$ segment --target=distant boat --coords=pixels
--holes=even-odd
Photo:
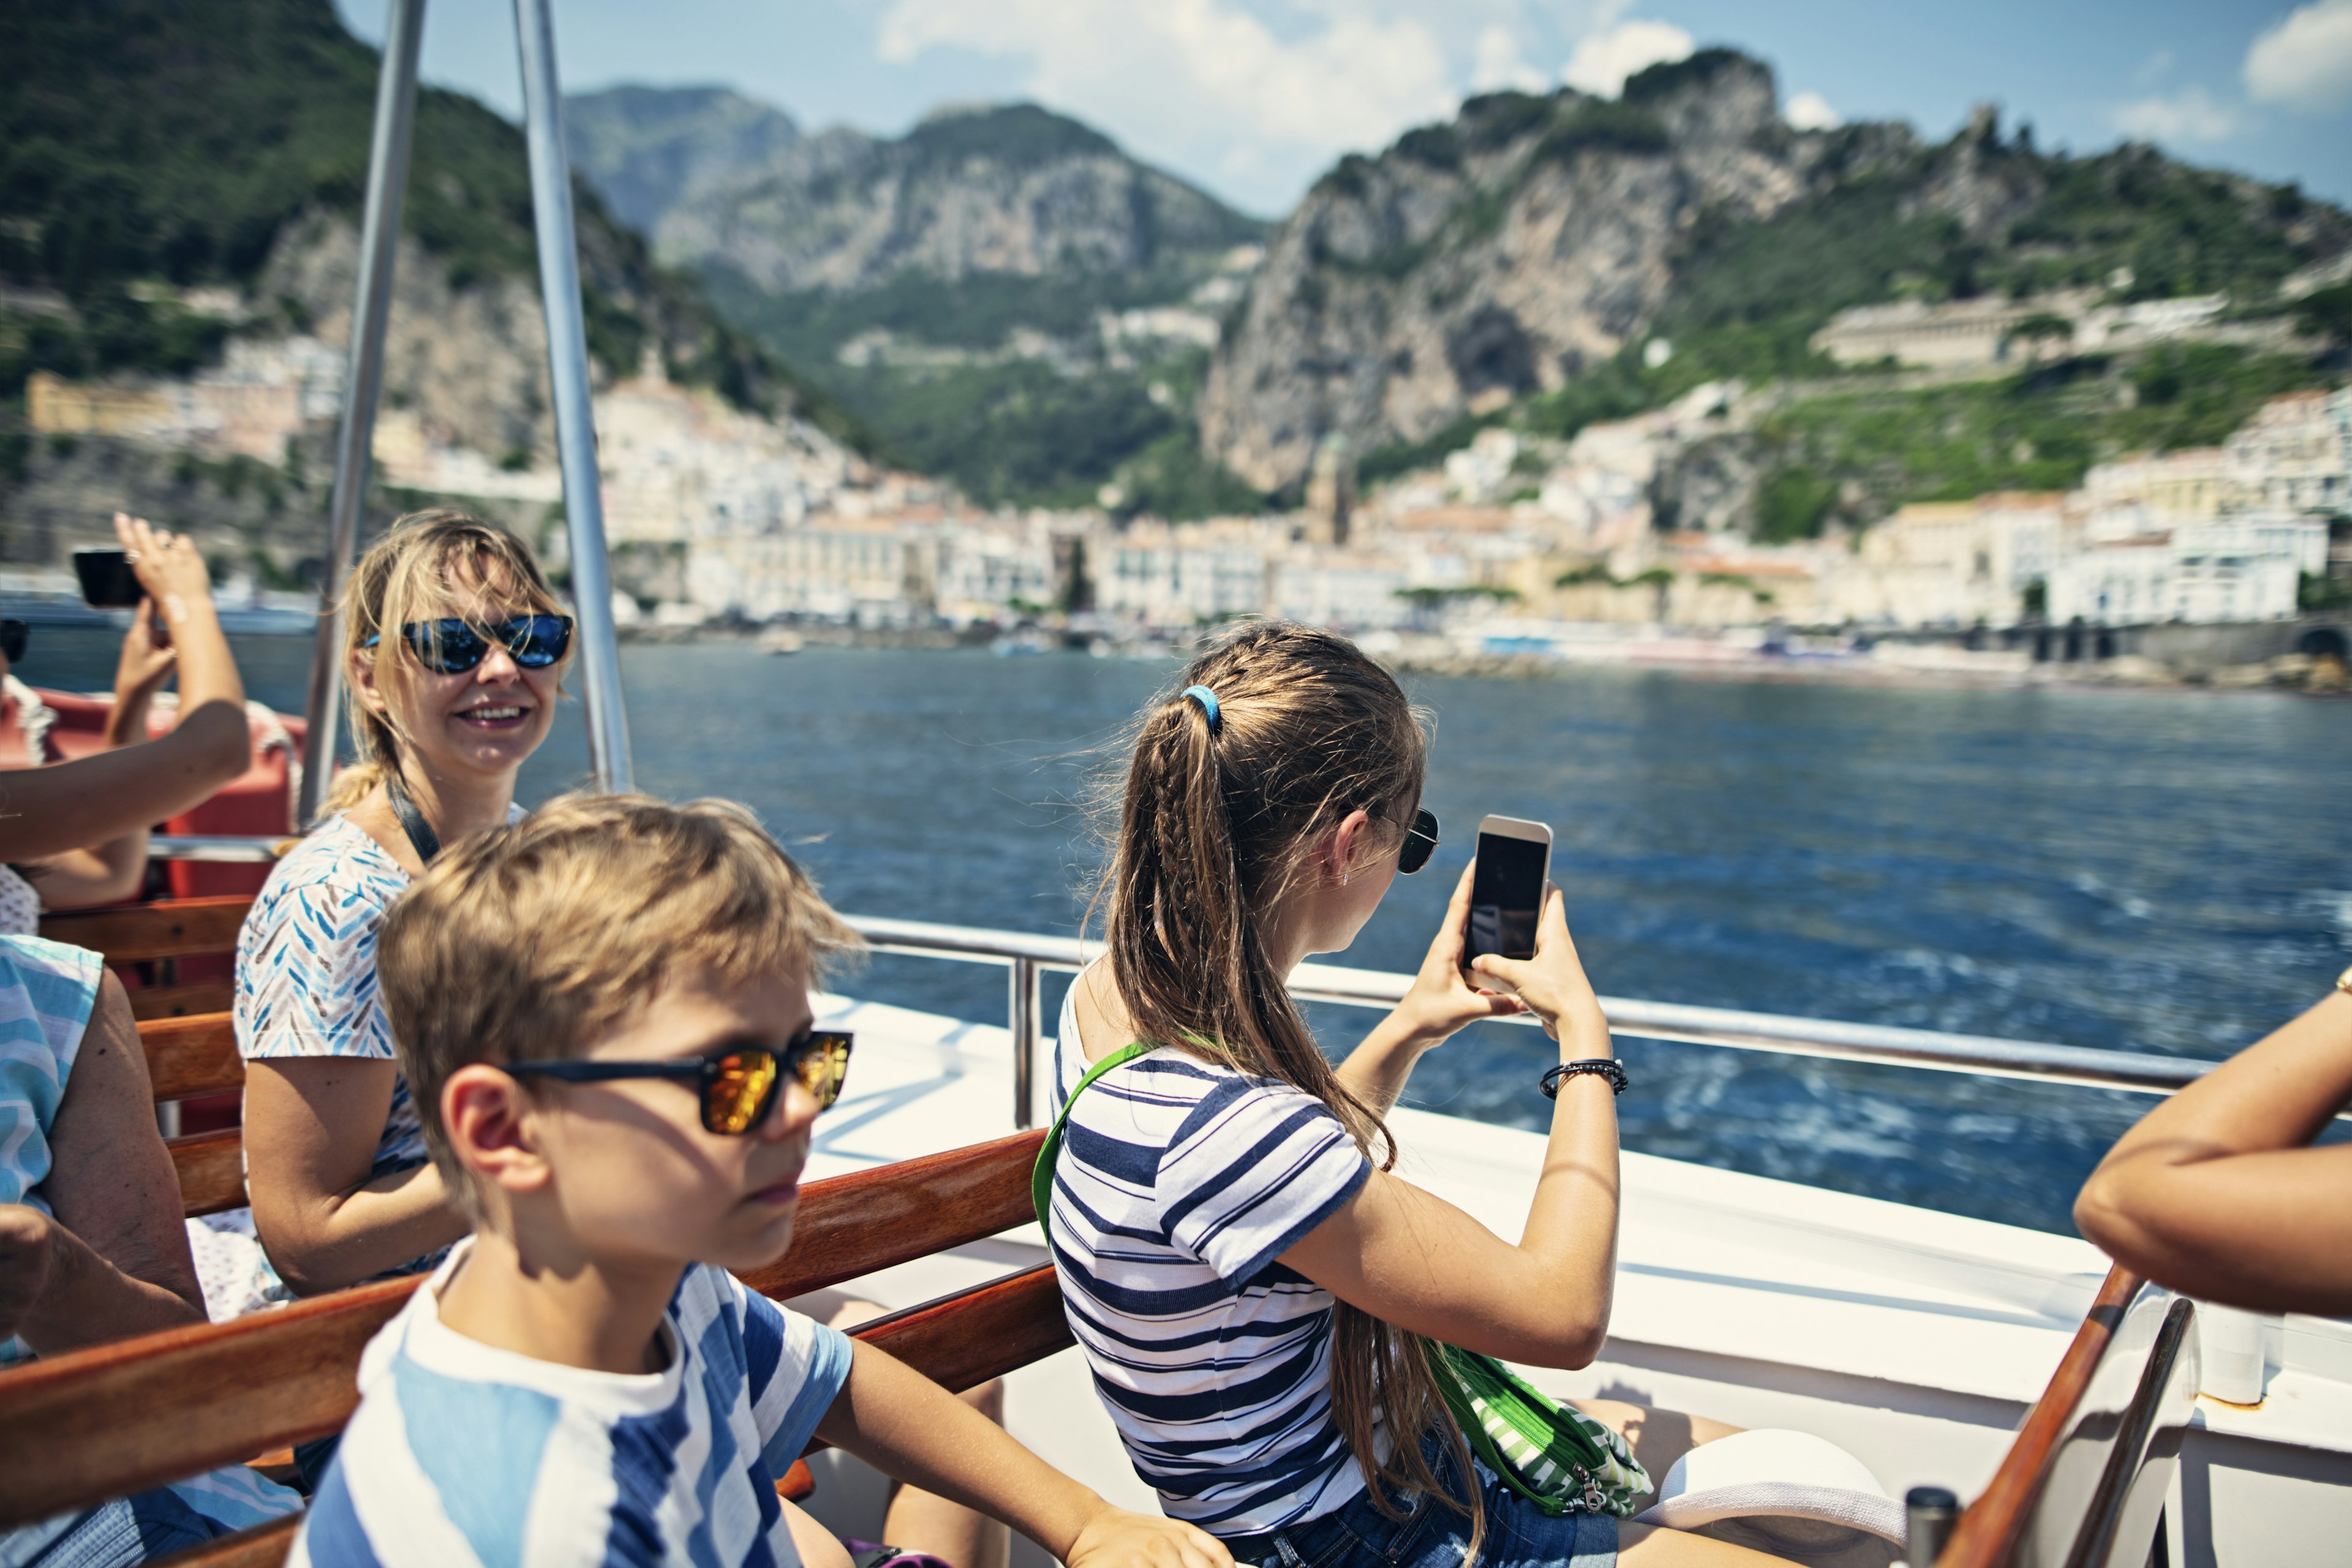
[[[1015,633],[1000,636],[992,643],[992,652],[998,657],[1006,657],[1042,654],[1048,651],[1049,645],[1044,634],[1034,627]]]
[[[798,632],[783,627],[774,627],[764,632],[759,639],[759,646],[763,653],[778,656],[791,655],[800,653],[805,646],[803,637]]]

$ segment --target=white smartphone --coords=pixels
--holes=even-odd
[[[1492,953],[1517,961],[1533,957],[1538,926],[1548,883],[1552,835],[1547,824],[1490,815],[1479,823],[1468,925],[1468,957]]]

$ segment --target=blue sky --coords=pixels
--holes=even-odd
[[[2252,0],[1980,0],[1969,6],[1843,0],[1735,4],[1730,0],[556,0],[556,24],[567,87],[721,82],[787,110],[808,127],[844,122],[877,132],[898,132],[940,103],[1029,99],[1087,120],[1148,160],[1191,178],[1244,210],[1276,216],[1342,152],[1376,149],[1409,125],[1446,116],[1465,93],[1497,85],[1545,88],[1563,80],[1606,91],[1631,68],[1712,42],[1735,45],[1773,63],[1794,120],[1905,118],[1933,138],[1949,134],[1978,100],[1999,102],[2009,123],[2030,120],[2042,144],[2086,153],[2134,136],[2194,162],[2232,167],[2352,204],[2352,0],[2268,5]],[[519,113],[510,8],[442,0],[427,12],[426,77]],[[380,39],[386,0],[340,0],[344,16],[364,37]]]

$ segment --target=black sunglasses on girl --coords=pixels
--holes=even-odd
[[[1400,873],[1408,875],[1415,873],[1426,866],[1439,843],[1440,824],[1435,814],[1424,808],[1417,810],[1412,823],[1407,830],[1400,847],[1398,868]]]
[[[743,1136],[760,1126],[772,1108],[788,1071],[814,1100],[820,1110],[833,1106],[841,1091],[853,1043],[851,1032],[804,1030],[780,1051],[747,1046],[715,1056],[652,1062],[570,1060],[501,1064],[503,1070],[515,1077],[539,1077],[573,1083],[643,1079],[665,1079],[692,1083],[698,1090],[702,1126],[719,1136]]]
[[[476,669],[487,657],[491,644],[483,632],[506,647],[517,665],[529,668],[543,668],[557,663],[566,653],[574,626],[572,616],[530,614],[479,627],[457,617],[406,623],[400,627],[402,636],[425,668],[437,674],[459,674]],[[361,646],[373,648],[380,644],[380,634],[368,637]]]

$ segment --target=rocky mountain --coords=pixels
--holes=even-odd
[[[688,169],[645,229],[663,261],[700,272],[730,317],[852,412],[901,462],[953,479],[972,495],[990,500],[1092,499],[1110,480],[1139,505],[1245,504],[1250,494],[1200,469],[1189,412],[1207,348],[1240,293],[1265,226],[1125,153],[1111,139],[1076,121],[1028,104],[940,109],[902,137],[883,138],[840,127],[788,140],[751,155],[743,100],[715,94],[631,89],[578,100],[568,131],[583,172],[622,211],[637,210],[643,169]]]
[[[564,130],[573,167],[604,199],[614,217],[644,234],[653,234],[664,215],[690,189],[706,179],[723,180],[762,166],[800,140],[800,128],[787,113],[720,87],[656,88],[623,86],[566,98]]]
[[[2189,168],[2137,145],[2084,159],[2037,151],[2028,127],[2006,137],[1989,110],[1948,142],[1929,146],[1901,123],[1795,132],[1782,119],[1770,68],[1730,50],[1710,49],[1631,78],[1619,99],[1500,92],[1465,100],[1456,120],[1411,132],[1376,157],[1349,156],[1327,174],[1275,233],[1247,302],[1217,347],[1198,406],[1203,454],[1263,490],[1296,490],[1324,442],[1337,437],[1359,456],[1428,440],[1529,396],[1617,413],[1716,374],[1777,377],[1820,371],[1806,341],[1839,308],[1900,297],[1940,299],[2095,282],[2151,297],[2218,289],[2253,299],[2299,267],[2352,247],[2352,223],[2342,211],[2241,176]]]
[[[768,293],[867,291],[910,272],[950,280],[979,273],[1033,278],[1072,272],[1140,272],[1191,253],[1217,251],[1256,237],[1263,228],[1192,186],[1129,158],[1109,139],[1077,121],[1027,104],[941,109],[901,138],[877,138],[843,126],[811,136],[779,136],[785,117],[750,118],[758,108],[729,94],[624,89],[572,102],[567,132],[583,173],[631,221],[640,221],[663,261],[730,270]],[[690,146],[668,198],[642,221],[635,177],[661,164],[665,152]]]

